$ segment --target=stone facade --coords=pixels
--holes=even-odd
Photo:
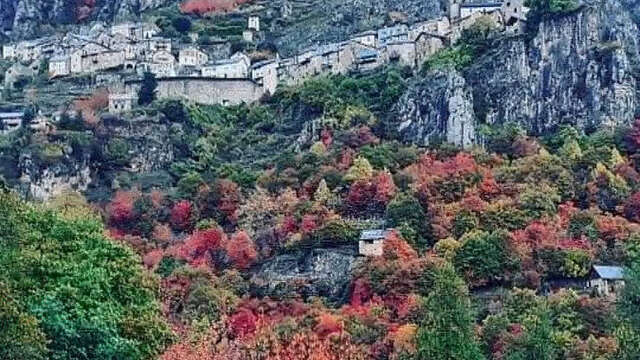
[[[168,77],[176,75],[176,60],[174,56],[169,52],[165,51],[160,51],[155,53],[150,64],[148,64],[148,71],[149,71],[158,77]]]
[[[257,16],[250,16],[248,20],[248,29],[253,30],[257,32],[260,32],[260,18]]]
[[[0,134],[4,135],[17,130],[22,126],[23,112],[6,112],[4,113],[0,113]]]
[[[267,94],[274,94],[278,85],[278,64],[276,60],[268,60],[253,65],[251,71],[251,75],[252,79],[262,86]]]
[[[138,96],[133,92],[129,93],[117,94],[119,93],[109,94],[109,112],[113,114],[124,113],[131,111],[138,100]]]
[[[250,59],[245,55],[241,53],[237,53],[227,60],[221,60],[202,67],[201,72],[203,77],[209,77],[225,79],[244,79],[249,78],[250,72]]]
[[[16,51],[15,46],[14,46],[10,44],[6,44],[8,45],[3,45],[2,50],[2,55],[4,59],[12,59],[16,57]]]
[[[242,103],[251,103],[257,101],[263,96],[264,92],[263,87],[251,80],[245,79],[225,79],[194,77],[175,77],[171,78],[158,79],[157,97],[163,99],[180,99],[206,105],[238,105]],[[136,93],[139,87],[139,81],[132,81],[127,83],[125,92]]]
[[[179,51],[179,66],[202,66],[208,62],[208,55],[196,48],[192,47],[188,47]]]
[[[58,77],[63,76],[68,76],[71,72],[71,66],[70,57],[65,55],[62,55],[51,58],[49,62],[49,74],[50,78]]]
[[[375,240],[359,240],[359,254],[363,256],[372,257],[378,257],[383,255],[384,239],[379,239]]]

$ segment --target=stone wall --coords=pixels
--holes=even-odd
[[[252,80],[240,79],[222,79],[190,77],[177,77],[173,78],[162,78],[158,79],[158,83],[157,94],[159,98],[172,99],[182,99],[200,104],[209,105],[237,105],[243,103],[251,103],[259,100],[264,94],[263,88]],[[138,81],[127,83],[128,91],[135,91],[139,85]]]

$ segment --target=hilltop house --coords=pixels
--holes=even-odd
[[[22,125],[22,121],[24,114],[23,112],[0,112],[0,134],[4,135],[19,129]]]
[[[147,70],[152,73],[157,77],[170,77],[176,75],[176,59],[170,52],[166,51],[157,51],[153,56],[151,62],[148,66]]]
[[[602,266],[594,265],[591,272],[590,277],[587,283],[587,287],[593,289],[599,296],[609,296],[607,295],[618,293],[624,285],[624,272],[622,267],[616,266]]]
[[[256,63],[251,66],[251,76],[254,81],[259,84],[263,86],[265,93],[274,94],[278,85],[278,63],[276,59],[272,59],[270,60],[266,60]]]
[[[383,256],[383,249],[384,241],[388,234],[389,234],[389,230],[383,230],[379,229],[377,230],[366,230],[362,231],[359,240],[359,253],[360,255],[369,257],[374,256]]]
[[[202,51],[194,47],[187,47],[180,50],[178,60],[180,66],[202,66],[208,62],[208,55]]]
[[[52,78],[64,76],[68,76],[71,72],[71,66],[70,57],[66,55],[59,55],[52,57],[49,61],[49,77]]]
[[[207,65],[201,68],[202,77],[210,77],[224,79],[228,78],[231,79],[249,78],[250,65],[251,61],[247,55],[239,52],[233,55],[230,59],[220,60]]]
[[[379,45],[384,45],[390,42],[401,41],[409,41],[409,31],[408,26],[404,24],[400,24],[395,26],[383,28],[379,30],[377,36]]]

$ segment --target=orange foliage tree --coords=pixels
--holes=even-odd
[[[252,0],[188,0],[180,4],[180,8],[181,12],[191,14],[221,13],[226,13],[235,10],[239,5],[250,2]]]

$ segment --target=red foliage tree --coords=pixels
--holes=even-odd
[[[227,220],[232,223],[237,223],[237,212],[241,196],[239,187],[234,181],[223,179],[217,181],[214,187],[214,190],[217,195],[217,207],[220,212],[225,215]]]
[[[237,337],[241,338],[252,334],[256,332],[257,326],[258,318],[251,310],[244,308],[240,308],[236,313],[231,316],[228,321],[231,334]]]
[[[354,307],[359,307],[363,305],[371,298],[372,294],[370,286],[366,279],[359,278],[354,281],[352,293],[350,299],[350,305]]]
[[[138,197],[137,193],[125,191],[118,191],[110,203],[107,207],[107,214],[110,224],[117,227],[128,226],[136,217],[134,209],[134,203]]]
[[[624,214],[626,218],[632,221],[636,221],[636,222],[640,221],[640,192],[637,192],[628,199],[624,205]]]
[[[184,200],[175,204],[171,210],[170,221],[172,225],[175,229],[181,230],[185,230],[189,226],[191,222],[192,208],[192,203],[186,200]]]
[[[188,261],[190,264],[195,265],[208,264],[209,259],[206,255],[210,252],[221,248],[222,244],[226,242],[226,236],[221,230],[216,228],[217,229],[198,230],[191,234],[184,243],[175,250],[175,255]]]
[[[373,184],[375,188],[374,200],[378,203],[385,207],[394,196],[397,190],[391,174],[387,171],[381,171],[375,176],[373,180]]]
[[[333,141],[333,137],[332,132],[330,129],[326,128],[324,129],[323,129],[320,136],[321,138],[322,143],[324,144],[326,148],[329,148]]]
[[[333,334],[340,334],[343,330],[343,324],[339,316],[327,313],[321,313],[316,319],[317,323],[314,328],[314,332],[322,339],[327,337]]]
[[[236,267],[242,269],[246,269],[257,259],[257,252],[253,243],[245,231],[240,231],[233,236],[226,244],[225,248],[229,257],[230,257]]]
[[[632,127],[627,134],[626,139],[627,147],[633,152],[637,152],[640,148],[640,119],[636,119]]]
[[[180,4],[180,10],[184,13],[196,14],[217,13],[226,13],[235,10],[239,5],[252,1],[250,0],[188,0]]]
[[[317,217],[314,215],[306,214],[308,215],[304,215],[301,221],[300,225],[300,229],[303,234],[307,234],[313,232],[318,226],[317,221]]]
[[[384,257],[388,259],[405,261],[414,260],[418,258],[417,252],[403,239],[399,235],[396,231],[391,231],[385,239],[383,247]]]

